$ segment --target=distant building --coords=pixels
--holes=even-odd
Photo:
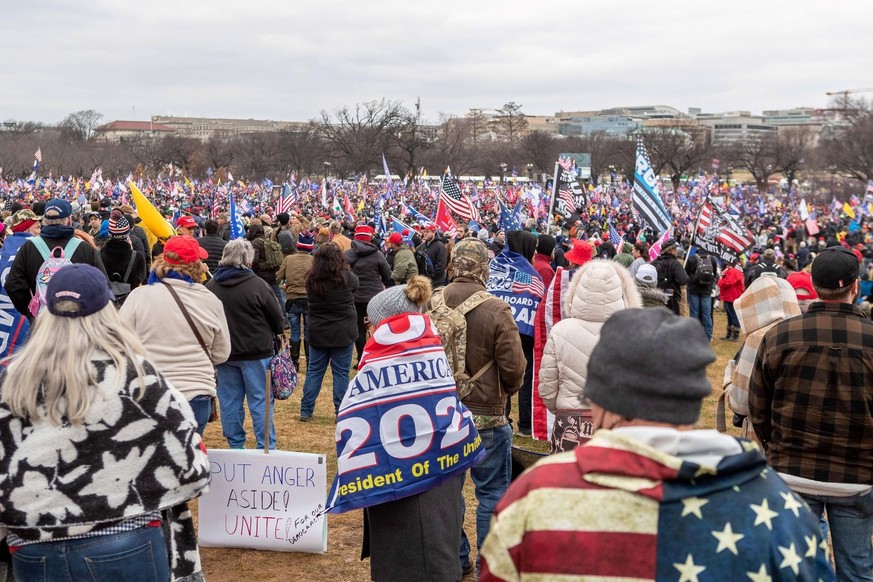
[[[739,111],[714,114],[701,113],[697,117],[700,125],[711,129],[711,138],[714,145],[728,144],[751,139],[759,139],[768,135],[776,135],[778,131],[777,126],[765,123],[764,117],[752,115],[746,111]]]
[[[596,132],[603,132],[608,135],[617,136],[625,135],[637,129],[639,123],[630,117],[622,115],[598,115],[562,117],[558,119],[558,133],[563,136],[575,136],[584,135]]]
[[[238,137],[251,134],[288,130],[297,131],[304,131],[308,126],[308,122],[300,122],[265,120],[186,117],[164,116],[152,116],[152,122],[171,128],[178,135],[197,139],[201,141],[207,141],[213,137],[224,138]]]
[[[173,133],[174,129],[168,126],[148,121],[128,121],[118,120],[98,127],[94,129],[95,138],[100,141],[115,142],[119,142],[134,138],[153,138]]]

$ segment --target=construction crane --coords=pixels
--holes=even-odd
[[[857,93],[862,93],[873,92],[873,88],[862,88],[860,89],[852,89],[833,92],[826,92],[826,95],[830,97],[835,97],[835,104],[837,106],[825,110],[841,112],[845,115],[853,107],[850,107],[850,100],[849,95]]]

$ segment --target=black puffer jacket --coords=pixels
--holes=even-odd
[[[354,301],[358,303],[365,303],[387,287],[392,286],[391,270],[384,255],[371,243],[354,240],[351,248],[343,255],[360,281],[358,288],[354,295]]]
[[[284,332],[284,316],[272,288],[259,278],[249,269],[222,267],[215,272],[213,279],[206,284],[207,288],[220,299],[223,305],[231,342],[231,352],[228,360],[250,360],[267,358],[273,354],[273,337]]]

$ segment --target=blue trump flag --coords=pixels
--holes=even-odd
[[[472,421],[472,414],[460,401],[450,365],[434,324],[426,314],[406,313],[383,319],[366,344],[356,376],[349,385],[338,411],[336,429],[337,457],[337,473],[328,497],[327,512],[341,513],[415,495],[436,487],[447,478],[460,474],[477,463],[484,454],[481,439]]]
[[[498,199],[500,211],[500,228],[506,231],[515,230],[521,230],[521,225],[520,216],[518,211],[519,207],[517,206],[511,213],[502,200]]]
[[[514,318],[521,334],[530,336],[534,336],[534,316],[545,293],[545,287],[541,277],[530,263],[520,254],[508,250],[508,245],[490,262],[490,273],[486,289],[492,294],[509,304]]]
[[[241,238],[245,235],[245,230],[232,192],[228,191],[229,202],[230,236],[231,240]]]
[[[401,233],[405,230],[409,230],[411,234],[413,231],[412,227],[395,218],[392,218],[393,222],[393,231],[396,232]]]
[[[657,179],[652,169],[650,161],[641,138],[637,142],[636,162],[634,177],[632,197],[633,206],[643,220],[657,232],[662,233],[671,229],[672,225],[672,217],[663,205],[658,192]]]
[[[15,308],[3,287],[17,253],[31,235],[26,233],[13,233],[6,237],[3,246],[0,250],[0,263],[2,271],[0,275],[0,358],[4,358],[10,355],[24,344],[29,334],[30,325],[28,319],[19,313]]]

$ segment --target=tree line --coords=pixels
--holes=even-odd
[[[409,107],[398,101],[382,99],[322,112],[302,129],[240,135],[216,135],[205,142],[172,134],[156,137],[130,138],[115,144],[94,137],[102,115],[94,110],[76,111],[54,126],[14,119],[3,123],[0,135],[0,164],[7,179],[29,175],[37,146],[44,153],[44,174],[50,170],[56,175],[87,175],[100,166],[105,176],[125,177],[131,171],[156,176],[170,164],[194,178],[204,178],[208,168],[230,170],[235,176],[280,182],[290,175],[352,177],[381,174],[383,154],[392,173],[418,175],[423,167],[433,176],[450,167],[455,175],[528,176],[535,179],[551,173],[559,152],[589,153],[592,157],[592,181],[633,174],[637,133],[618,137],[599,132],[567,137],[529,130],[521,104],[509,101],[492,116],[473,108],[465,116],[440,115],[436,123],[425,123],[419,101]],[[718,159],[720,177],[745,176],[764,189],[773,177],[781,175],[789,181],[815,179],[843,183],[873,180],[873,105],[863,100],[843,99],[838,122],[819,132],[800,126],[728,144],[714,144],[707,128],[673,129],[641,128],[642,133],[655,173],[669,178],[675,189],[684,177],[711,171],[712,161]]]

